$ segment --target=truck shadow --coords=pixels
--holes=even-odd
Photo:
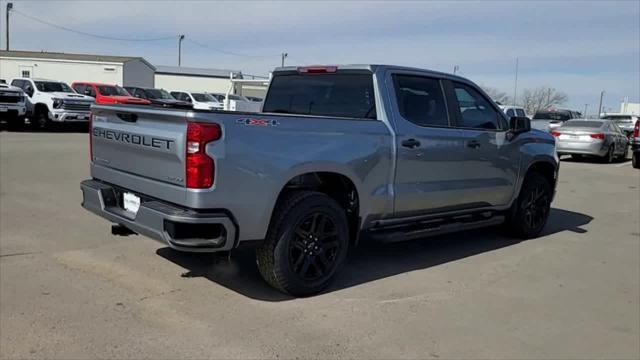
[[[328,293],[384,278],[416,270],[423,269],[517,244],[523,241],[504,236],[499,229],[491,228],[405,242],[384,244],[363,241],[360,245],[351,250],[346,263],[336,280],[324,293]],[[188,270],[181,277],[204,277],[231,290],[253,299],[267,301],[284,301],[294,299],[277,291],[263,281],[255,263],[254,255],[251,249],[238,250],[229,254],[219,255],[177,252],[167,247],[156,250],[158,255]],[[560,209],[552,209],[549,220],[543,232],[542,237],[565,231],[570,231],[582,234],[588,231],[580,227],[587,224],[594,218],[587,215]]]

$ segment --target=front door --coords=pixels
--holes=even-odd
[[[462,166],[464,152],[462,135],[462,131],[451,127],[446,102],[440,80],[414,73],[393,73],[387,80],[388,88],[393,88],[395,95],[391,101],[395,117],[396,133],[397,161],[394,187],[395,195],[395,216],[418,215],[427,211],[443,211],[460,209],[468,206],[468,201],[461,195],[464,191],[466,170]]]
[[[463,152],[463,159],[459,164],[465,170],[464,176],[465,190],[460,194],[471,202],[488,206],[507,205],[511,200],[518,175],[520,151],[517,143],[510,140],[507,123],[500,110],[472,86],[463,83],[446,81],[444,84],[456,123],[456,127],[462,130]]]

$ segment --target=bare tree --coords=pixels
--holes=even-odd
[[[543,86],[535,89],[526,89],[522,92],[521,99],[522,105],[529,114],[535,114],[537,111],[564,104],[568,99],[568,95],[553,88]]]
[[[512,101],[512,99],[507,94],[507,93],[500,90],[496,88],[481,85],[481,88],[495,101],[500,103],[501,104],[506,105],[510,105]]]

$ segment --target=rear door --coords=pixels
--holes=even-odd
[[[115,107],[94,107],[91,132],[92,148],[92,159],[94,166],[122,172],[161,182],[184,186],[185,160],[185,149],[186,115],[184,111],[176,110],[133,109],[121,106]]]
[[[395,216],[405,216],[416,215],[428,211],[446,211],[468,206],[468,202],[464,195],[466,171],[460,167],[460,161],[464,160],[462,132],[450,126],[446,101],[439,78],[425,76],[419,73],[397,72],[389,75],[387,79],[387,89],[393,89],[392,103],[395,119],[397,156],[395,180]]]
[[[512,197],[519,170],[520,152],[516,143],[510,141],[507,135],[508,129],[506,120],[499,109],[475,87],[465,83],[446,80],[445,85],[447,100],[451,104],[455,125],[462,133],[462,150],[463,154],[457,164],[461,170],[460,176],[465,189],[459,193],[470,203],[487,206],[495,206],[508,204]]]

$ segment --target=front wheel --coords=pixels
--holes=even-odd
[[[508,215],[506,224],[510,230],[511,234],[519,238],[528,239],[537,237],[545,226],[549,215],[552,195],[552,188],[546,178],[537,172],[534,172],[527,175],[522,186],[520,193]]]
[[[614,145],[611,145],[608,149],[607,153],[606,154],[602,160],[606,163],[613,163],[613,162],[615,159],[615,149]]]
[[[46,111],[39,111],[39,112],[35,114],[31,119],[30,117],[30,124],[33,129],[34,130],[38,131],[39,130],[43,130],[49,127],[51,122]]]
[[[296,191],[285,195],[274,212],[264,244],[256,250],[256,261],[261,274],[270,285],[279,290],[294,296],[307,296],[315,294],[327,287],[343,263],[347,253],[348,243],[348,224],[345,211],[335,200],[322,193],[310,191]]]

